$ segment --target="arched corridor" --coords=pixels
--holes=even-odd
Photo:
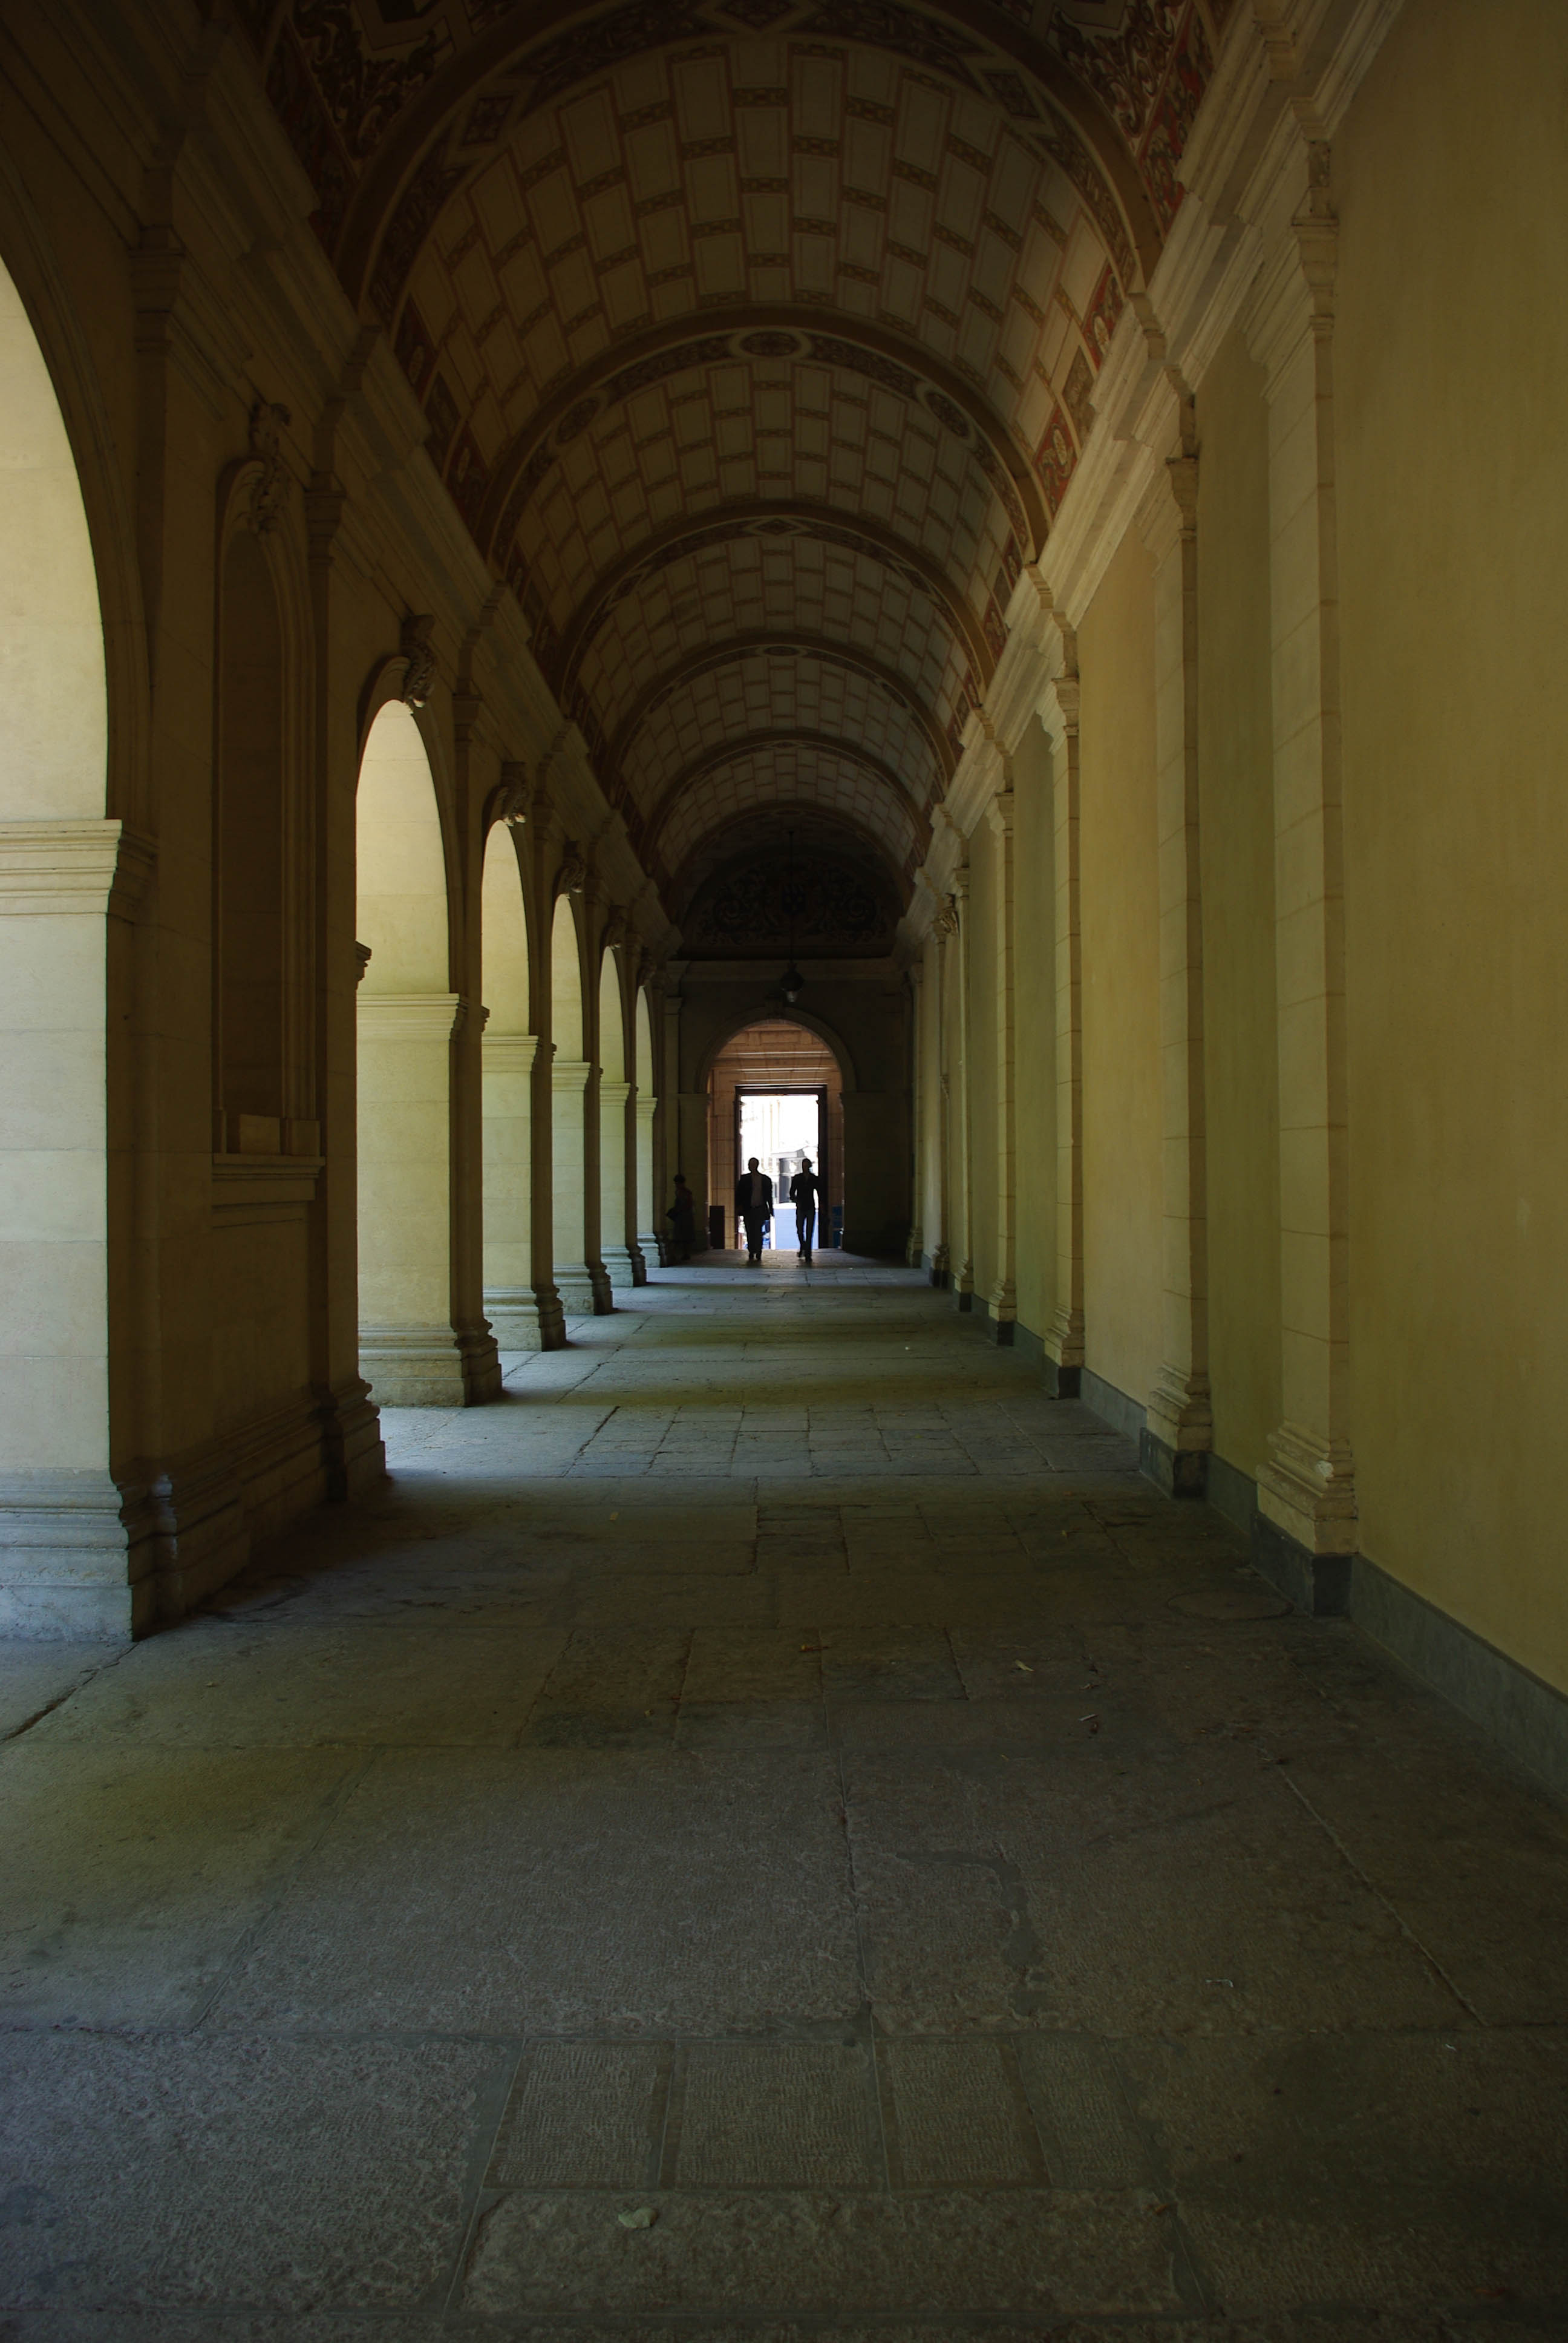
[[[959,2334],[1168,2343],[1543,2343],[1566,2318],[1568,1636],[1558,1461],[1568,1408],[1568,957],[1563,555],[1568,540],[1568,7],[1544,0],[22,0],[0,13],[0,2343],[938,2343]]]

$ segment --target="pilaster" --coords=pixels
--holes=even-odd
[[[1057,1150],[1056,1309],[1043,1339],[1047,1385],[1060,1397],[1078,1397],[1084,1361],[1082,1107],[1082,992],[1080,837],[1080,688],[1075,632],[1060,621],[1064,663],[1040,703],[1040,715],[1052,750],[1055,896],[1055,1048]]]
[[[907,970],[912,999],[911,1040],[911,1114],[914,1179],[910,1224],[905,1249],[906,1266],[920,1267],[924,1254],[923,1210],[923,1172],[927,1123],[926,1080],[926,1039],[924,1031],[923,962],[917,960]]]
[[[995,965],[996,1230],[997,1273],[988,1298],[994,1338],[1000,1345],[1012,1343],[1017,1314],[1016,1272],[1016,1183],[1015,1035],[1014,801],[1010,773],[1005,787],[989,800],[985,816],[994,841]]]
[[[1268,1575],[1312,1610],[1343,1609],[1357,1539],[1348,1321],[1349,1169],[1345,998],[1343,859],[1332,355],[1337,231],[1331,194],[1331,147],[1305,124],[1292,173],[1297,207],[1272,238],[1247,321],[1248,341],[1265,370],[1269,433],[1276,945],[1279,1062],[1282,1419],[1260,1472],[1254,1557]]]
[[[969,932],[970,914],[970,870],[966,853],[953,873],[953,907],[955,921],[951,940],[953,980],[952,1075],[956,1087],[952,1170],[955,1207],[954,1229],[957,1258],[950,1273],[957,1310],[967,1314],[973,1308],[972,1165],[970,1068],[970,1030],[969,1008]]]
[[[933,1287],[945,1290],[950,1282],[952,1212],[952,1134],[950,1119],[955,1093],[952,1063],[954,1021],[951,999],[956,957],[953,946],[958,926],[957,899],[950,894],[942,900],[930,930],[936,949],[935,979],[936,1129],[938,1204],[938,1227],[931,1232],[930,1276]]]
[[[1161,1372],[1148,1400],[1141,1444],[1142,1467],[1170,1494],[1201,1497],[1213,1431],[1209,1359],[1202,927],[1198,744],[1197,460],[1191,401],[1178,400],[1177,445],[1139,512],[1140,528],[1154,563],[1157,804],[1160,901],[1160,984],[1162,1083],[1163,1276]]]

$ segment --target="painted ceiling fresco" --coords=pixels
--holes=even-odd
[[[350,294],[386,331],[429,423],[429,449],[466,522],[527,613],[535,655],[667,894],[727,822],[836,811],[907,878],[925,849],[930,816],[1006,639],[1006,608],[1023,565],[1038,557],[1094,422],[1094,386],[1111,337],[1181,204],[1177,166],[1232,0],[969,0],[918,9],[882,0],[727,0],[577,9],[493,0],[249,0],[243,8],[268,92],[318,196],[315,224]]]

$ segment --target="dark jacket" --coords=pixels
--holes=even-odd
[[[789,1186],[789,1202],[814,1212],[818,1210],[821,1182],[817,1174],[801,1171],[792,1176]]]
[[[736,1185],[736,1210],[741,1216],[751,1211],[751,1174],[748,1172],[742,1173]],[[759,1175],[762,1195],[761,1213],[765,1217],[771,1217],[774,1207],[773,1183],[770,1177],[765,1173]]]

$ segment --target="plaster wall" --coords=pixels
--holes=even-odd
[[[922,948],[922,973],[917,1004],[921,1024],[918,1066],[921,1094],[921,1148],[916,1173],[920,1185],[919,1212],[925,1254],[930,1261],[949,1240],[942,1182],[944,1101],[941,1077],[941,976],[940,946],[934,938],[927,937]]]
[[[1281,1415],[1279,1071],[1275,1011],[1274,826],[1270,662],[1268,421],[1262,374],[1233,331],[1203,381],[1198,400],[1199,769],[1204,975],[1204,1057],[1211,1366],[1215,1453],[1247,1476],[1254,1475]]]
[[[1160,1366],[1163,1221],[1159,889],[1151,562],[1136,532],[1129,532],[1115,554],[1078,633],[1081,679],[1081,840],[1085,1347],[1088,1369],[1141,1404]]]
[[[997,842],[989,821],[982,818],[969,842],[970,892],[967,911],[970,1016],[965,1045],[970,1103],[970,1139],[973,1187],[971,1232],[976,1296],[988,1299],[998,1275],[998,1190],[999,1159],[997,1051]]]
[[[1056,1208],[1057,1193],[1054,811],[1050,746],[1038,720],[1030,723],[1013,759],[1015,949],[1016,1282],[1019,1321],[1030,1332],[1044,1334],[1056,1307]]]
[[[1560,1470],[1568,1379],[1558,1300],[1567,1289],[1568,938],[1560,884],[1568,848],[1562,744],[1568,729],[1563,565],[1568,478],[1562,387],[1568,378],[1568,45],[1557,0],[1478,8],[1472,0],[1426,0],[1399,16],[1334,145],[1341,233],[1336,365],[1346,813],[1351,1161],[1351,1340],[1362,1550],[1384,1570],[1559,1686],[1568,1685]]]

